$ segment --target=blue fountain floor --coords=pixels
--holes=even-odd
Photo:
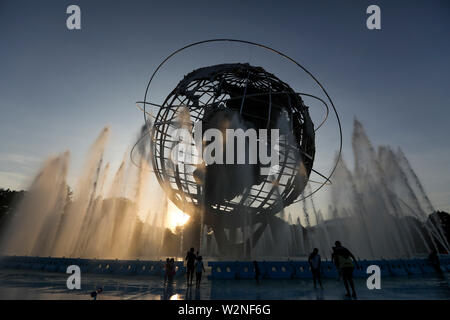
[[[184,278],[176,279],[171,285],[164,285],[164,280],[157,277],[117,276],[89,274],[82,275],[80,290],[68,290],[66,286],[67,274],[17,270],[0,270],[0,299],[91,299],[90,294],[95,288],[102,287],[104,291],[98,298],[102,300],[113,299],[149,299],[153,300],[170,299],[201,300],[216,299],[232,299],[293,300],[297,299],[308,300],[345,300],[343,282],[336,279],[323,279],[324,289],[314,289],[311,280],[262,280],[259,285],[253,280],[208,280],[205,276],[199,289],[187,286]],[[393,277],[382,278],[380,290],[367,290],[366,279],[354,279],[359,300],[398,299],[429,299],[450,300],[450,273],[440,275],[432,275]]]

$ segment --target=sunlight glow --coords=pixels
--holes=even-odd
[[[182,211],[175,205],[171,202],[169,200],[167,210],[167,227],[174,231],[177,226],[181,226],[183,225],[189,220],[190,216],[186,214]]]

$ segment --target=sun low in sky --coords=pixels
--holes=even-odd
[[[168,205],[167,214],[167,227],[173,231],[179,226],[182,226],[187,223],[187,222],[190,218],[190,216],[181,210],[175,205],[171,202],[169,201]]]

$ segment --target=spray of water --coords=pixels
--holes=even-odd
[[[422,185],[410,165],[402,151],[395,152],[388,146],[380,147],[376,152],[367,136],[361,123],[355,119],[352,140],[355,167],[353,171],[349,169],[343,159],[339,159],[339,164],[332,178],[333,183],[329,188],[329,201],[328,212],[318,215],[319,220],[317,225],[307,229],[307,247],[318,247],[327,257],[335,240],[339,240],[352,249],[358,256],[368,258],[376,258],[411,257],[430,252],[435,246],[436,238],[448,251],[448,246],[441,232],[436,226],[425,223],[429,214],[434,211]]]
[[[70,156],[67,152],[46,161],[16,211],[1,239],[0,247],[3,254],[100,258],[113,258],[154,257],[161,253],[162,241],[167,223],[164,218],[168,215],[165,195],[157,183],[150,178],[151,174],[145,147],[138,148],[142,154],[139,167],[129,164],[127,153],[116,172],[111,172],[110,164],[104,164],[104,153],[110,132],[109,128],[104,128],[90,149],[87,158],[73,192],[73,199],[70,195],[67,183],[67,177]],[[107,177],[112,173],[113,177]]]
[[[0,240],[0,249],[2,254],[99,258],[151,258],[163,254],[165,234],[167,226],[168,200],[153,175],[148,161],[151,157],[148,138],[142,139],[136,149],[139,154],[139,166],[132,165],[126,155],[115,173],[103,157],[110,133],[109,128],[104,128],[91,147],[73,193],[67,186],[70,154],[66,152],[46,161],[32,183]],[[327,257],[335,240],[340,240],[359,257],[372,258],[410,257],[431,251],[438,243],[448,250],[448,244],[442,235],[442,231],[435,224],[426,223],[428,216],[434,209],[421,183],[402,151],[395,152],[389,147],[373,148],[361,124],[355,120],[352,140],[355,168],[351,171],[343,159],[339,159],[339,164],[332,178],[333,184],[328,187],[329,203],[318,207],[310,196],[299,207],[303,212],[295,218],[288,210],[283,210],[275,217],[267,217],[265,229],[258,228],[261,223],[254,224],[250,217],[244,214],[241,227],[226,236],[244,244],[235,256],[252,259],[270,256],[299,256],[307,254],[312,248],[318,247],[323,256]],[[201,250],[208,255],[218,255],[218,248],[214,232],[207,228],[200,228]],[[306,194],[311,192],[308,184],[305,189]],[[276,189],[272,196],[280,197]],[[148,132],[146,125],[141,132]],[[180,232],[180,240],[184,241]]]

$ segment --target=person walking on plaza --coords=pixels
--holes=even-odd
[[[164,266],[164,283],[166,283],[169,277],[170,271],[170,260],[171,259],[167,258]]]
[[[192,285],[193,278],[195,266],[196,256],[194,252],[194,248],[190,248],[190,251],[188,251],[185,259],[187,262],[187,286]]]
[[[196,280],[196,287],[199,287],[201,282],[202,274],[202,272],[206,272],[205,271],[204,265],[202,260],[202,256],[198,256],[195,264]]]
[[[175,262],[174,258],[171,258],[169,262],[168,273],[168,281],[171,282],[173,281],[173,278],[176,273],[176,269]]]
[[[316,283],[317,281],[319,284],[321,289],[323,289],[322,283],[321,280],[321,273],[320,269],[321,263],[321,258],[319,254],[318,255],[319,250],[316,248],[314,248],[312,253],[309,255],[308,262],[311,268],[311,270],[313,278],[314,288],[317,288]]]
[[[349,286],[350,285],[352,292],[352,297],[356,299],[356,293],[353,280],[353,271],[355,266],[358,267],[357,261],[351,252],[347,248],[343,247],[340,241],[336,241],[332,256],[332,260],[338,267],[338,269],[341,273],[344,284],[346,291],[346,297],[350,297],[350,293]]]

